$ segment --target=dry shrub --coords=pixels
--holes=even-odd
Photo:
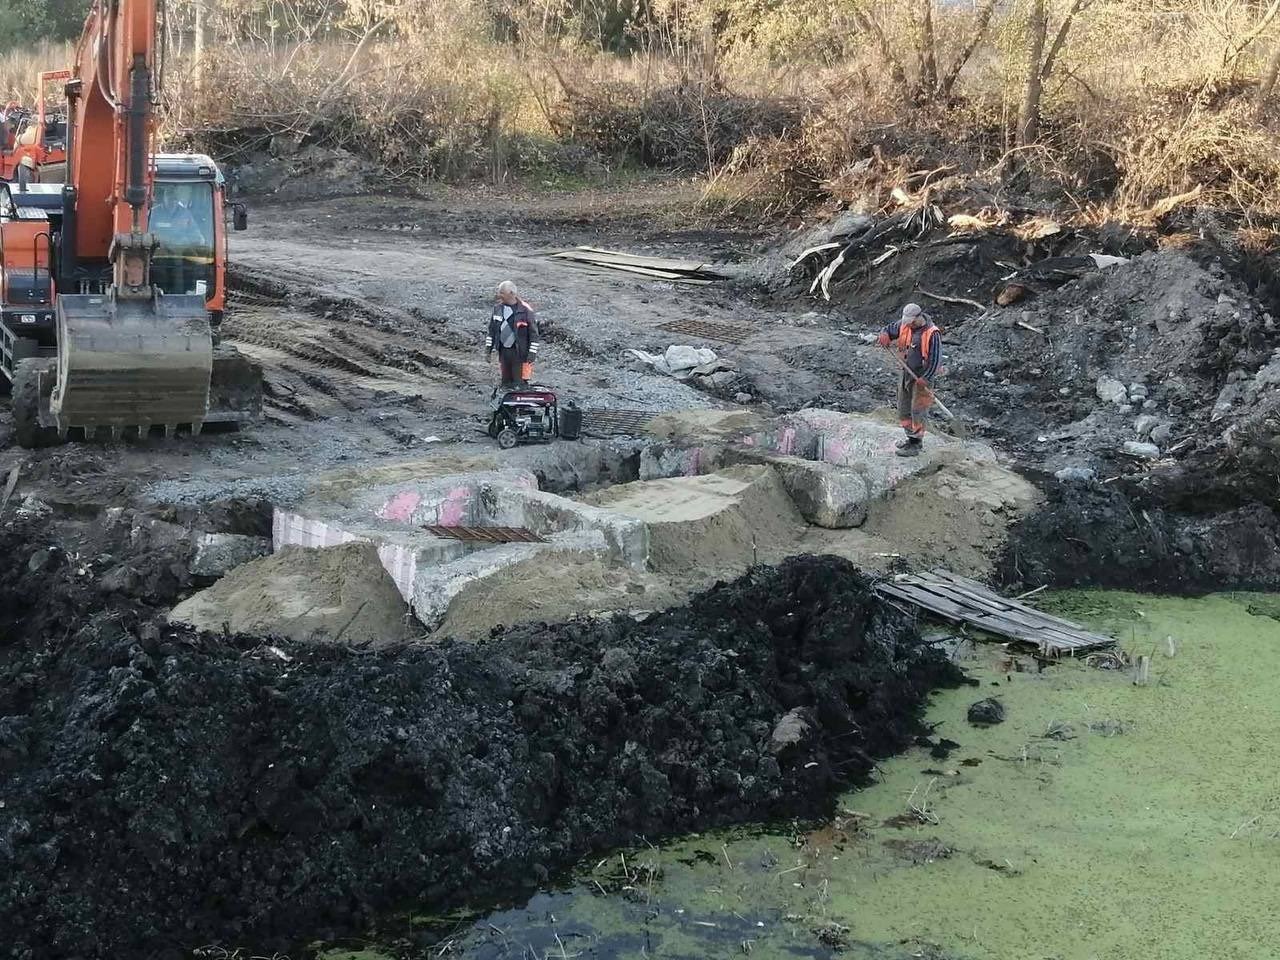
[[[12,49],[0,53],[0,105],[12,100],[32,107],[38,94],[38,73],[45,70],[64,69],[71,61],[72,52],[70,44],[43,42]],[[55,94],[61,99],[61,90],[54,90]]]
[[[788,99],[763,97],[731,92],[707,80],[684,80],[645,91],[626,81],[606,80],[564,84],[564,94],[552,113],[553,129],[565,140],[580,144],[615,163],[631,162],[681,171],[712,171],[726,161],[740,144],[755,138],[778,136],[797,125],[801,115],[798,104]]]
[[[351,49],[319,44],[272,58],[251,47],[211,60],[200,78],[189,65],[171,86],[170,135],[211,147],[224,159],[232,160],[267,147],[275,137],[345,148],[375,162],[400,178],[454,178],[484,170],[494,163],[504,135],[504,122],[515,96],[494,67],[484,62],[425,62],[414,44],[402,41],[370,47],[360,63],[351,63]]]
[[[1224,97],[1193,97],[1190,102],[1172,95],[1148,111],[1120,117],[1117,131],[1108,139],[1121,174],[1113,200],[1121,211],[1144,208],[1197,185],[1204,188],[1201,202],[1239,213],[1247,218],[1280,218],[1280,157],[1276,132],[1259,123],[1252,98],[1237,94]]]

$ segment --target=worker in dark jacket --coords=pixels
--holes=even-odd
[[[495,347],[498,352],[501,384],[505,390],[527,385],[533,374],[533,367],[539,348],[539,334],[535,315],[528,303],[519,298],[515,284],[504,280],[498,287],[498,295],[491,318],[486,343],[486,357],[491,357]]]
[[[932,382],[939,370],[941,357],[941,333],[918,304],[910,303],[903,308],[901,319],[886,325],[879,334],[878,342],[883,347],[896,349],[903,365],[898,387],[898,414],[906,436],[897,446],[897,455],[905,457],[918,456],[922,447],[928,412],[934,401]]]

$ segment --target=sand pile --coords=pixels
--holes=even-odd
[[[175,606],[169,621],[216,633],[226,629],[237,634],[282,636],[303,641],[385,644],[409,639],[416,634],[407,605],[381,563],[372,543],[354,542],[323,549],[287,547],[275,554],[240,566],[209,588]]]

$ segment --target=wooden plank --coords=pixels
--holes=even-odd
[[[1012,608],[1034,615],[1038,618],[1075,632],[1094,637],[1099,637],[1114,642],[1111,638],[1107,638],[1100,634],[1092,633],[1079,624],[1044,612],[1013,600],[1005,600],[992,592],[980,583],[945,571],[933,571],[933,574],[943,579],[948,579],[974,593],[981,592],[992,600],[1006,605]]]
[[[666,280],[672,282],[696,285],[711,285],[712,280],[693,277],[668,272],[615,264],[611,265],[599,264],[584,261],[566,260],[566,262],[581,269],[590,270],[594,272],[611,271],[621,271],[650,278]]]
[[[561,257],[569,262],[581,265],[591,266],[611,270],[615,270],[668,279],[678,279],[686,275],[679,272],[644,266],[628,264],[601,262],[595,260],[572,257]]]
[[[677,271],[687,273],[716,272],[713,265],[708,263],[632,254],[587,246],[579,246],[569,253],[587,253],[599,258],[604,258],[617,263],[625,263],[636,266]]]
[[[1082,625],[1044,612],[1028,606],[1016,600],[1007,600],[994,593],[984,586],[976,582],[945,571],[934,571],[934,575],[941,579],[953,582],[966,593],[1007,610],[1015,610],[1071,631],[1096,636],[1101,635],[1089,633]]]
[[[992,609],[997,605],[985,602],[973,607],[975,613],[969,620],[977,626],[988,625],[993,631],[1016,635],[1021,635],[1051,642],[1054,646],[1071,649],[1110,644],[1114,642],[1111,638],[1081,630],[1068,631],[1054,624],[1040,620],[1035,615],[1038,611],[1027,609]],[[961,596],[947,596],[947,600],[973,603],[972,598]]]
[[[1060,634],[1064,632],[1061,628],[1039,616],[1039,612],[1019,605],[1012,605],[997,598],[992,600],[975,595],[971,592],[952,587],[950,591],[956,591],[949,596],[958,596],[978,610],[990,615],[998,615],[1004,619],[1021,623],[1031,629],[1053,630]],[[1071,633],[1080,633],[1085,631],[1076,630]]]
[[[896,581],[877,585],[877,591],[923,608],[950,621],[967,623],[978,629],[1034,645],[1047,654],[1069,654],[1115,644],[1112,638],[1089,632],[1076,624],[1048,615],[1015,601],[1006,600],[975,581],[939,570],[924,576],[909,576]]]

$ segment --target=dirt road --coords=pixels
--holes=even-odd
[[[586,270],[546,258],[547,253],[582,243],[709,259],[749,258],[758,239],[749,232],[671,226],[670,197],[641,191],[639,195],[501,201],[346,198],[304,204],[255,207],[250,231],[233,237],[231,299],[223,335],[264,364],[267,393],[265,421],[236,433],[112,445],[84,444],[31,452],[9,444],[0,456],[0,469],[23,463],[21,490],[55,503],[85,508],[143,501],[200,502],[239,496],[279,497],[317,471],[427,455],[439,450],[492,452],[493,444],[482,432],[497,368],[486,362],[481,347],[493,290],[500,280],[513,278],[538,310],[546,332],[538,378],[588,410],[668,411],[732,405],[735,394],[749,393],[750,405],[791,409],[812,401],[842,399],[854,387],[853,409],[887,395],[890,378],[870,357],[849,368],[851,376],[833,377],[806,364],[806,358],[829,356],[845,367],[853,343],[830,329],[799,325],[726,284],[700,288]],[[739,377],[714,396],[653,372],[625,355],[630,347],[658,353],[674,342],[710,347],[739,366]],[[736,345],[659,329],[678,319],[707,321],[747,329],[746,342]]]

